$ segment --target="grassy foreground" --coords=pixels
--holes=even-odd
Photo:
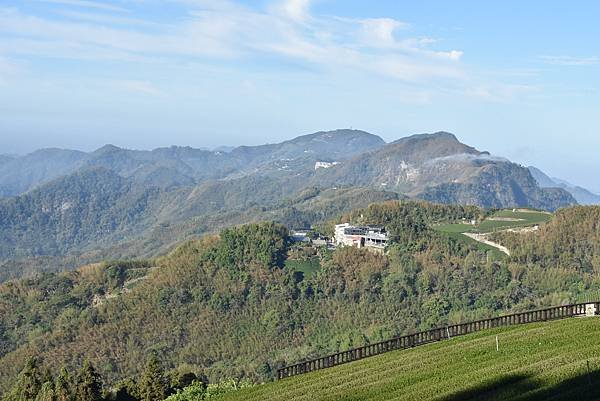
[[[600,317],[590,318],[579,318],[490,330],[408,350],[397,351],[340,366],[242,390],[227,396],[224,400],[429,400],[593,400],[600,399]],[[499,340],[499,351],[496,351],[496,334]],[[588,375],[588,360],[591,371]]]

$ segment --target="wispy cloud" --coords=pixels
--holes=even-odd
[[[119,17],[111,25],[112,16],[74,13],[68,10],[67,15],[79,19],[74,21],[55,20],[23,14],[15,9],[0,10],[0,30],[22,40],[30,41],[29,45],[14,51],[22,53],[32,49],[31,55],[53,54],[57,57],[77,57],[77,52],[53,50],[78,49],[87,59],[95,51],[104,56],[109,50],[113,54],[127,54],[131,57],[147,56],[168,58],[173,56],[229,59],[269,55],[294,59],[327,69],[338,66],[361,69],[405,80],[420,79],[430,76],[458,76],[458,65],[453,65],[463,53],[456,50],[430,50],[431,41],[420,38],[396,38],[395,31],[409,27],[405,23],[388,18],[358,20],[338,19],[334,17],[309,15],[310,2],[306,0],[288,0],[277,3],[263,11],[256,11],[227,1],[207,2],[203,0],[180,0],[189,6],[189,18],[178,24],[162,26],[149,32],[140,28],[139,24]],[[80,3],[74,0],[46,0],[55,2]]]
[[[585,57],[563,56],[542,56],[538,58],[541,61],[548,64],[564,66],[583,66],[600,65],[600,57]]]
[[[128,11],[127,9],[109,4],[99,2],[83,0],[37,0],[38,2],[62,5],[79,7],[95,9],[107,11],[125,12]]]
[[[68,9],[59,11],[58,14],[59,14],[75,21],[82,21],[95,23],[103,25],[112,25],[136,27],[159,27],[160,24],[146,20],[135,18],[131,18],[118,15],[89,12],[75,11]]]
[[[292,20],[298,22],[305,22],[310,16],[310,12],[311,0],[286,0],[282,2],[275,5],[272,9],[277,13],[284,17]]]
[[[276,0],[263,9],[251,8],[230,0],[172,0],[185,8],[185,16],[146,25],[144,20],[125,17],[121,14],[125,9],[103,3],[79,0],[37,0],[56,4],[55,17],[29,14],[14,8],[0,8],[0,39],[0,54],[37,58],[64,58],[78,61],[99,60],[119,61],[124,63],[157,62],[179,65],[191,62],[214,64],[226,62],[251,60],[256,63],[266,60],[279,59],[324,74],[338,74],[341,70],[393,79],[396,82],[427,88],[465,93],[488,100],[520,92],[509,86],[487,82],[485,78],[479,78],[461,62],[463,53],[460,49],[444,49],[441,41],[427,37],[411,35],[413,30],[409,23],[388,17],[353,19],[311,13],[311,0]],[[126,86],[139,92],[156,93],[151,87],[138,81],[130,81]],[[71,8],[86,7],[85,12]]]

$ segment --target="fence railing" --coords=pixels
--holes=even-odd
[[[600,302],[588,302],[554,307],[523,312],[481,320],[435,328],[430,330],[407,335],[329,355],[319,358],[305,361],[278,369],[277,374],[278,379],[289,377],[327,368],[362,359],[394,350],[405,349],[475,332],[482,330],[498,327],[560,319],[584,315],[596,314],[600,312]]]

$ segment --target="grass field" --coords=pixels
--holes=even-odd
[[[223,399],[256,401],[273,400],[309,401],[316,400],[371,400],[375,401],[398,400],[518,400],[522,401],[545,400],[600,400],[600,317],[592,317],[523,325],[509,328],[489,330],[407,350],[396,351],[335,367],[258,386],[231,394]],[[499,340],[499,351],[496,351],[496,334]],[[591,371],[588,375],[588,360]]]
[[[460,223],[434,225],[433,229],[444,233],[458,241],[466,243],[474,244],[481,250],[486,251],[490,251],[498,258],[503,258],[505,255],[496,248],[477,241],[462,234],[465,233],[490,233],[499,230],[530,227],[546,223],[553,217],[550,213],[533,210],[525,210],[521,209],[513,211],[513,209],[498,211],[476,225]]]
[[[495,213],[489,218],[484,220],[477,228],[478,231],[483,233],[490,232],[500,229],[515,228],[524,227],[542,224],[548,222],[553,217],[549,213],[531,210],[532,211],[522,211],[502,210]],[[517,221],[505,221],[493,220],[497,218],[515,219]]]
[[[528,211],[520,210],[514,212],[511,210],[500,210],[490,216],[477,225],[466,224],[462,223],[450,224],[442,224],[434,226],[435,230],[448,233],[462,233],[466,232],[479,233],[487,233],[502,229],[526,227],[543,224],[549,221],[552,217],[550,213],[532,210]]]

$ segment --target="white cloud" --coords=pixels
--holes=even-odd
[[[447,58],[451,60],[458,60],[462,57],[464,53],[462,51],[452,50],[448,52],[436,52],[436,55],[441,56],[439,57]]]
[[[187,17],[182,20],[145,25],[139,20],[92,12],[83,13],[67,9],[57,11],[74,19],[69,20],[33,16],[14,9],[0,8],[0,34],[7,33],[0,41],[0,54],[27,56],[34,58],[64,58],[76,60],[114,60],[126,63],[165,63],[175,65],[191,62],[212,63],[228,62],[231,69],[236,67],[231,61],[250,59],[260,62],[264,57],[290,60],[324,76],[342,71],[386,77],[427,88],[469,92],[483,98],[494,99],[494,90],[505,91],[498,86],[483,84],[486,80],[466,71],[460,60],[464,54],[461,50],[441,49],[438,41],[428,37],[410,37],[411,25],[391,18],[351,19],[310,14],[310,0],[289,0],[273,3],[264,10],[251,9],[229,0],[173,0],[187,7]],[[122,86],[139,92],[158,93],[146,81],[127,81]],[[66,3],[81,2],[78,0],[45,0]]]
[[[368,19],[364,19],[359,21],[361,25],[361,33],[363,41],[367,44],[375,47],[388,46],[395,46],[397,43],[393,33],[398,29],[406,28],[410,25],[390,18],[372,18]]]
[[[562,56],[539,56],[540,61],[548,64],[564,66],[583,66],[600,65],[600,57],[584,57]]]
[[[64,53],[59,50],[76,49],[86,58],[96,52],[101,55],[108,52],[117,53],[121,52],[124,56],[138,57],[142,55],[151,56],[212,56],[225,57],[230,56],[230,49],[223,46],[221,35],[228,27],[219,20],[204,19],[185,24],[179,27],[164,26],[161,33],[151,33],[129,28],[118,28],[90,23],[60,21],[25,15],[11,9],[0,9],[0,32],[6,32],[20,40],[29,41],[30,46],[25,48],[5,46],[15,39],[7,39],[0,41],[0,46],[7,51],[23,54],[32,49],[31,55],[36,56],[38,51],[49,56],[53,53],[55,57],[77,58],[77,54],[70,51]]]
[[[310,0],[285,0],[281,3],[277,5],[273,8],[285,17],[297,22],[304,22],[309,18],[310,14],[309,14],[311,2]]]

